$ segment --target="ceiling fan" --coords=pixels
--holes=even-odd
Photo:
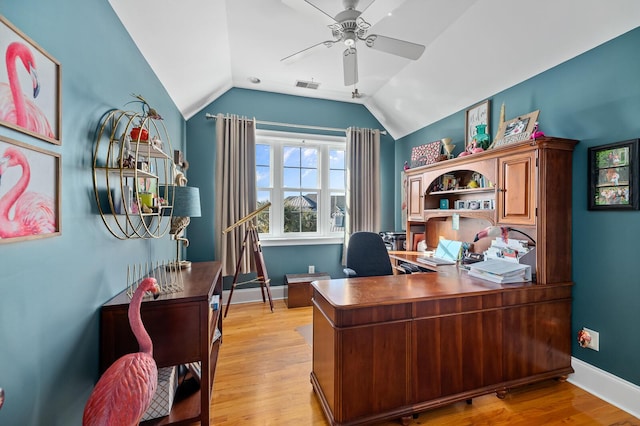
[[[280,61],[294,61],[313,49],[323,46],[329,48],[338,43],[343,43],[346,47],[343,53],[344,83],[346,87],[358,83],[357,55],[356,44],[358,40],[363,41],[367,47],[413,60],[417,60],[421,56],[425,49],[424,45],[375,34],[368,34],[371,25],[360,16],[373,4],[374,0],[362,11],[356,10],[359,0],[342,0],[345,10],[338,13],[335,17],[324,11],[308,0],[303,0],[335,22],[329,25],[332,32],[333,39],[324,41],[311,46],[284,58]]]

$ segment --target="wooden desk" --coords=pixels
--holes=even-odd
[[[501,285],[469,277],[465,271],[450,267],[437,273],[342,279],[314,282],[312,386],[331,425],[361,425],[400,417],[406,425],[414,413],[493,392],[503,398],[509,388],[554,377],[564,377],[573,371],[570,364],[571,338],[571,282],[549,285],[517,284]]]
[[[221,262],[192,263],[192,268],[183,270],[184,291],[162,295],[157,299],[144,300],[141,307],[142,320],[153,342],[154,355],[158,368],[200,361],[202,376],[200,383],[200,390],[194,393],[186,394],[179,388],[170,415],[142,423],[147,425],[189,424],[199,421],[201,425],[209,425],[211,397],[218,353],[222,338],[214,339],[214,332],[217,327],[222,334],[221,302],[217,310],[211,310],[210,301],[214,294],[221,295],[222,289]],[[137,342],[130,328],[127,314],[130,300],[125,290],[103,305],[101,310],[100,331],[100,367],[101,375],[119,356],[139,350]]]

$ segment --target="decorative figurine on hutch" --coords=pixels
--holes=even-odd
[[[470,155],[476,153],[482,152],[485,150],[484,149],[478,146],[475,138],[467,145],[466,149],[459,154],[458,157],[462,157]]]
[[[540,131],[539,128],[539,124],[536,120],[531,136],[531,139],[535,141],[537,139],[545,136],[544,132]]]
[[[405,170],[405,171],[409,169],[410,168],[408,162],[409,161],[405,161],[403,166],[403,170]]]
[[[452,142],[452,138],[442,138],[441,140],[443,148],[447,154],[447,159],[449,159],[453,158],[453,157],[452,153],[456,145],[451,143]]]
[[[487,149],[490,145],[490,136],[486,133],[486,129],[487,125],[485,124],[480,124],[476,126],[476,134],[474,138],[477,147],[482,148],[483,151]]]

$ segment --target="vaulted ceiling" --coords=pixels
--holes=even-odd
[[[415,61],[367,47],[363,41],[357,40],[359,82],[354,86],[344,86],[342,57],[345,46],[338,42],[329,48],[321,45],[292,61],[282,61],[286,56],[333,38],[328,25],[344,7],[342,0],[310,0],[316,7],[302,0],[109,0],[123,24],[185,118],[189,118],[231,88],[235,87],[364,104],[393,137],[397,139],[557,65],[640,25],[640,0],[360,0],[356,10],[363,11],[362,17],[372,25],[368,32],[424,45],[426,49],[420,58]],[[317,89],[295,87],[297,81],[319,83]],[[360,97],[351,96],[357,87]]]

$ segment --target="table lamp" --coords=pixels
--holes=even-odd
[[[180,260],[180,254],[181,250],[180,243],[182,242],[186,248],[189,244],[189,240],[182,235],[189,224],[191,217],[200,217],[201,215],[199,188],[186,186],[171,186],[169,189],[169,197],[166,199],[171,202],[173,194],[173,206],[170,233],[176,241],[177,247],[176,261],[174,265],[179,268],[190,268],[191,262],[184,260]]]

